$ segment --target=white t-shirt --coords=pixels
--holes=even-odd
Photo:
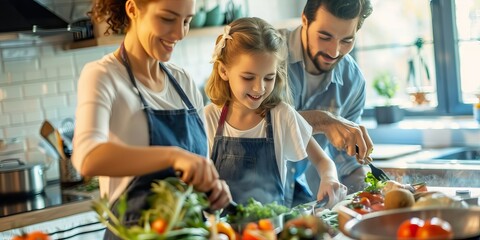
[[[304,119],[300,114],[289,105],[284,103],[281,103],[274,108],[270,110],[274,137],[274,144],[277,163],[282,181],[282,185],[284,185],[287,172],[286,165],[286,161],[298,161],[307,157],[306,147],[312,135],[312,128]],[[266,121],[264,118],[258,125],[248,130],[239,130],[232,127],[226,121],[223,136],[245,138],[266,138]],[[209,140],[209,150],[212,151],[215,135],[222,109],[211,103],[205,107],[208,142]]]
[[[98,145],[107,141],[134,146],[149,146],[149,137],[147,120],[139,97],[134,89],[124,65],[111,53],[96,61],[87,63],[82,70],[78,83],[78,101],[76,113],[76,125],[75,132],[73,162],[76,168],[80,169],[86,155]],[[163,110],[184,109],[186,106],[171,83],[167,80],[162,91],[156,92],[137,81],[137,86],[147,103],[154,109]],[[202,120],[205,121],[202,96],[191,77],[182,69],[170,63],[164,63],[182,88],[198,112]],[[107,194],[111,203],[121,195],[133,177],[100,177],[100,194]],[[131,159],[132,164],[140,164],[142,159]]]

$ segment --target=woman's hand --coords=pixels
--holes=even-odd
[[[218,186],[219,175],[214,165],[211,160],[204,157],[187,151],[182,149],[178,148],[172,156],[171,158],[172,162],[172,167],[177,171],[181,171],[182,173],[181,180],[188,184],[190,184],[194,186],[196,190],[203,192],[207,192]]]
[[[329,197],[329,201],[327,205],[325,205],[329,208],[332,208],[335,204],[345,199],[345,198],[347,194],[347,187],[339,182],[337,179],[331,178],[327,178],[325,179],[321,179],[320,185],[318,190],[317,199],[319,200],[323,199],[324,195]]]
[[[218,210],[223,208],[227,206],[229,204],[232,199],[230,191],[228,186],[224,180],[218,179],[215,183],[213,188],[209,191],[209,195],[208,197],[210,204],[210,209],[214,210]]]

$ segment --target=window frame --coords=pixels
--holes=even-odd
[[[459,61],[460,61],[459,53],[455,11],[455,2],[450,0],[430,0],[430,5],[432,20],[433,44],[435,60],[436,82],[436,88],[437,106],[425,111],[414,111],[404,108],[405,116],[446,116],[473,115],[472,105],[463,103],[461,98],[461,82]],[[369,117],[374,115],[374,109],[365,107],[363,117]],[[355,58],[355,48],[351,55]],[[368,18],[366,24],[368,24]]]

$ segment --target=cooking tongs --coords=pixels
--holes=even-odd
[[[227,206],[222,210],[222,215],[236,215],[237,211],[237,206],[238,204],[232,200],[231,200]],[[176,170],[175,173],[176,177],[180,178],[183,176],[183,172],[180,170]],[[216,211],[209,208],[203,210],[207,212],[211,214],[212,214]],[[205,193],[208,197],[211,193],[210,191]]]

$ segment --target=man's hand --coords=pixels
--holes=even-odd
[[[357,161],[363,165],[365,160],[373,150],[373,143],[365,127],[357,124],[339,116],[334,115],[327,111],[315,110],[311,110],[309,111],[301,111],[300,113],[313,128],[313,134],[321,133],[325,135],[332,145],[339,150],[345,150],[348,155],[352,156],[356,155]],[[356,146],[358,146],[358,154],[356,151]]]

